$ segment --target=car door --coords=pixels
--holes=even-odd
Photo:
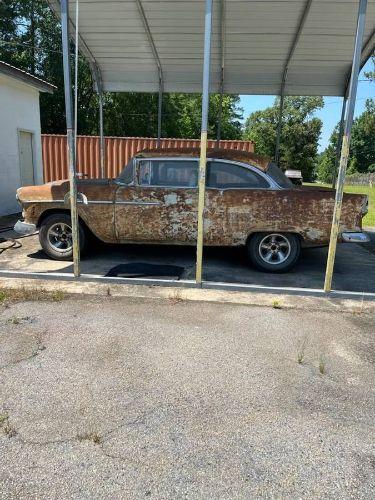
[[[205,226],[205,245],[235,245],[244,244],[252,229],[261,222],[260,214],[264,205],[270,185],[265,175],[250,166],[224,160],[214,160],[208,161],[207,170],[206,193]]]
[[[194,242],[196,237],[197,189],[197,160],[176,158],[147,158],[149,159],[136,159],[134,180],[131,185],[119,185],[116,193],[115,204],[115,224],[118,242],[171,243],[187,243]]]

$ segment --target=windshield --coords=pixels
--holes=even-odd
[[[130,184],[133,180],[133,160],[132,158],[124,168],[117,178],[117,180],[125,184]]]
[[[293,188],[295,187],[293,183],[292,183],[290,179],[288,179],[281,169],[275,164],[271,163],[268,168],[266,173],[281,187],[287,189]]]

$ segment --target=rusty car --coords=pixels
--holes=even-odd
[[[329,243],[334,203],[335,191],[329,188],[304,186],[295,186],[275,164],[267,158],[243,151],[210,149],[207,154],[206,188],[204,218],[204,246],[244,246],[251,263],[260,270],[271,272],[283,272],[291,269],[299,257],[301,248],[323,246]],[[197,238],[197,221],[199,149],[156,149],[139,151],[129,162],[116,179],[81,179],[77,181],[78,196],[79,237],[81,252],[90,248],[90,233],[103,242],[116,243],[195,245]],[[69,199],[69,181],[63,180],[37,186],[22,187],[16,192],[23,209],[23,220],[16,223],[15,230],[26,235],[38,230],[40,243],[46,254],[53,259],[72,260],[72,236]],[[362,219],[367,211],[368,201],[365,195],[344,194],[339,235],[339,242],[362,242],[368,239],[362,228]]]

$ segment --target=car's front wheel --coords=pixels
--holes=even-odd
[[[57,213],[49,216],[44,219],[40,226],[39,235],[40,244],[47,255],[53,259],[58,260],[72,260],[73,256],[73,249],[72,234],[71,219],[70,215],[63,213]],[[84,249],[86,238],[85,232],[81,224],[79,224],[79,238],[81,253]]]
[[[258,233],[251,236],[247,244],[247,249],[248,255],[253,265],[261,271],[279,273],[288,271],[294,266],[298,259],[301,246],[299,236],[289,233]]]

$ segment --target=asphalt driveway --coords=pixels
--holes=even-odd
[[[159,301],[105,297],[85,297],[66,299],[57,293],[51,301],[19,302],[0,307],[0,499],[33,499],[72,498],[76,499],[189,498],[371,498],[375,489],[374,410],[375,317],[358,309],[346,312],[292,310],[181,301],[178,295]]]
[[[302,251],[301,258],[293,270],[285,274],[262,273],[251,267],[248,263],[244,249],[226,248],[205,248],[204,259],[203,280],[215,282],[241,283],[265,286],[323,289],[327,255],[327,248],[307,249]],[[81,268],[83,273],[104,276],[122,276],[121,271],[135,271],[134,275],[138,276],[139,268],[154,269],[164,265],[177,267],[177,275],[167,277],[195,280],[195,247],[152,245],[107,245],[94,240],[82,259]],[[338,246],[333,283],[333,288],[338,290],[375,293],[375,231],[369,229],[368,233],[372,239],[372,243],[364,245],[352,244],[343,244]],[[40,247],[37,235],[25,238],[18,238],[16,232],[8,231],[0,234],[4,238],[17,238],[17,247],[4,251],[0,256],[0,275],[2,270],[72,273],[72,263],[49,260]],[[158,271],[154,271],[144,277],[161,277]]]

